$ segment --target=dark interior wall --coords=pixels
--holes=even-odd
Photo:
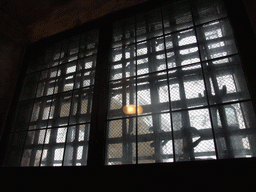
[[[25,52],[26,44],[27,44],[25,36],[25,28],[19,22],[14,20],[4,13],[0,12],[0,18],[1,16],[0,23],[0,141],[3,132],[3,128],[4,124],[12,98],[17,80],[20,68],[22,63],[22,59]]]
[[[229,190],[239,187],[245,189],[254,185],[255,181],[255,159],[235,159],[231,160],[208,161],[186,162],[181,162],[173,164],[151,164],[129,165],[121,165],[92,168],[86,167],[38,167],[2,168],[0,172],[0,178],[1,188],[15,189],[20,188],[29,189],[33,188],[38,189],[53,189],[58,190],[63,189],[82,190],[80,189],[95,191],[95,189],[100,189],[105,191],[107,189],[118,189],[125,190],[130,189],[134,191],[140,189],[147,191],[150,189],[156,191],[183,190],[202,189],[206,190],[213,189],[221,190],[225,189]]]
[[[253,29],[255,37],[256,37],[256,1],[254,0],[243,0],[244,5],[246,9],[247,14],[251,23],[251,25]]]
[[[61,32],[81,25],[85,23],[104,16],[110,13],[130,7],[147,1],[149,0],[68,0],[62,1],[58,0],[54,0],[55,3],[51,3],[45,7],[44,12],[44,17],[38,17],[39,19],[27,25],[28,33],[28,38],[30,42],[35,42],[39,40],[53,35]],[[53,0],[46,0],[51,2]]]

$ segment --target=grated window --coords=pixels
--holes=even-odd
[[[198,0],[194,1],[183,0],[176,2],[170,3],[159,8],[142,13],[139,13],[132,17],[115,22],[112,45],[111,69],[109,83],[109,92],[110,106],[108,112],[108,122],[106,146],[106,165],[126,164],[170,162],[198,160],[249,157],[255,156],[255,149],[252,145],[255,139],[255,117],[247,88],[233,34],[223,3],[219,0],[215,1]],[[127,113],[129,106],[131,112]]]
[[[11,133],[5,158],[4,166],[70,166],[87,165],[87,159],[91,116],[92,100],[94,85],[94,77],[96,64],[98,37],[98,29],[61,41],[48,47],[41,54],[37,55],[37,61],[31,60],[27,72],[23,86],[14,120],[12,124]]]
[[[115,18],[111,16],[89,25],[90,29],[95,23],[100,25],[98,29],[88,31],[66,39],[43,47],[38,47],[37,54],[31,56],[14,114],[10,123],[10,133],[3,166],[80,166],[84,165],[95,166],[127,164],[158,163],[218,159],[256,157],[256,119],[243,69],[244,65],[236,45],[235,35],[222,0],[175,0],[170,2],[164,1],[153,7],[149,10],[147,6],[133,9],[129,16]]]

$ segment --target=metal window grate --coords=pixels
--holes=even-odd
[[[87,159],[90,127],[94,78],[98,44],[98,29],[83,34],[72,37],[50,46],[30,60],[15,116],[12,125],[12,129],[4,162],[4,166],[72,166],[87,165]]]
[[[90,129],[92,125],[91,135],[95,137],[90,142],[90,165],[100,165],[96,158],[102,158],[104,141],[100,141],[105,133],[104,127],[106,123],[106,134],[105,165],[153,163],[248,157],[256,157],[256,127],[255,116],[234,37],[222,0],[180,0],[169,2],[145,13],[140,11],[133,16],[113,23],[113,33],[110,54],[106,54],[104,48],[108,47],[109,43],[101,47],[99,55],[98,48],[99,29],[94,30],[72,37],[44,48],[40,48],[30,60],[15,113],[12,120],[10,135],[3,166],[72,166],[87,165],[87,161]],[[102,98],[97,97],[94,102],[99,102],[103,106],[93,108],[95,118],[91,118],[96,66],[96,58],[98,61],[96,91],[109,94],[107,122],[93,123],[104,118],[107,106]],[[100,85],[102,75],[109,78],[109,90],[100,90],[104,85]],[[111,30],[106,30],[101,26],[101,40],[106,39]],[[110,57],[110,67],[108,65],[106,57]],[[104,74],[108,67],[111,73]]]
[[[106,149],[107,153],[106,160],[106,165],[142,163],[169,162],[197,160],[248,157],[256,156],[255,135],[255,117],[249,95],[232,31],[223,3],[219,0],[212,1],[198,0],[192,1],[182,0],[165,5],[160,8],[137,14],[133,17],[114,22],[111,56],[111,66],[109,84],[109,101]]]

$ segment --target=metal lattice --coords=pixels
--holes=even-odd
[[[190,161],[208,159],[218,159],[248,157],[254,157],[256,153],[255,122],[255,116],[232,30],[222,0],[179,0],[162,5],[155,9],[144,12],[140,12],[131,17],[120,20],[113,23],[113,36],[111,46],[109,82],[109,97],[106,132],[106,165]],[[4,166],[78,166],[87,164],[87,159],[96,65],[98,46],[98,30],[92,30],[85,34],[78,35],[54,44],[39,51],[30,60],[15,113],[13,118]]]
[[[87,165],[87,159],[92,99],[97,52],[98,36],[98,30],[91,30],[93,31],[73,37],[55,44],[46,48],[44,53],[37,54],[37,58],[32,58],[29,66],[20,97],[19,108],[14,118],[16,119],[12,126],[12,134],[18,137],[22,135],[23,139],[18,140],[10,139],[8,144],[9,148],[22,146],[15,151],[13,151],[6,155],[5,166],[63,166]],[[16,153],[15,157],[10,153]],[[21,130],[19,124],[23,127]]]
[[[110,165],[117,164],[168,162],[190,160],[245,157],[251,157],[254,153],[249,144],[255,142],[253,116],[246,118],[249,112],[253,113],[245,80],[241,67],[231,27],[227,18],[224,6],[221,1],[205,1],[197,0],[193,2],[185,0],[166,4],[160,8],[137,14],[133,17],[114,22],[111,59],[110,84],[110,105],[108,115],[107,159],[105,163]],[[123,122],[130,121],[129,127]],[[126,112],[130,105],[130,113]],[[138,107],[143,108],[142,113]]]

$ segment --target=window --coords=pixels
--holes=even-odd
[[[160,4],[150,9],[137,10],[135,14],[107,23],[103,27],[80,34],[39,49],[37,54],[31,57],[11,125],[11,130],[3,166],[74,166],[87,165],[87,162],[100,162],[95,158],[104,159],[105,165],[154,163],[249,157],[256,157],[255,114],[243,71],[241,57],[236,44],[232,27],[223,2],[219,0],[179,0]],[[107,44],[103,41],[110,33],[110,25],[113,25],[112,40]],[[108,79],[106,89],[102,83],[103,79]],[[108,99],[100,98],[101,93]]]
[[[256,138],[252,134],[255,120],[247,115],[250,114],[254,117],[249,96],[233,34],[224,6],[221,1],[196,1],[192,3],[186,0],[175,2],[147,12],[139,13],[132,17],[115,22],[112,45],[111,67],[109,85],[109,105],[106,152],[106,165],[166,162],[247,157],[255,156],[255,147],[251,146]],[[135,105],[133,113],[125,113],[124,108]],[[139,112],[139,105],[142,109],[142,113]]]
[[[98,30],[93,30],[86,33],[72,37],[68,39],[47,47],[45,52],[37,55],[31,61],[28,67],[27,72],[18,104],[16,112],[12,125],[5,165],[19,166],[54,166],[87,165],[87,159],[90,127],[92,102],[94,86],[94,77],[96,64],[98,37]]]

